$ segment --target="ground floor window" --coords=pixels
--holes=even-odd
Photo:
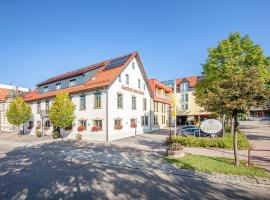
[[[142,116],[141,119],[141,125],[144,126],[148,126],[148,116]]]
[[[131,128],[136,128],[137,126],[136,119],[134,118],[133,117],[130,121]]]
[[[33,121],[29,121],[28,126],[28,128],[29,130],[33,128]]]
[[[166,124],[164,123],[166,122],[165,115],[162,115],[162,124]]]
[[[79,120],[78,129],[79,132],[86,130],[87,130],[87,120]]]
[[[154,125],[158,125],[158,115],[154,115]]]
[[[93,120],[93,124],[92,129],[93,132],[97,131],[101,131],[102,129],[102,120]]]
[[[51,123],[50,120],[46,120],[45,123],[45,130],[50,128],[51,127]]]
[[[118,129],[119,130],[123,128],[122,121],[122,119],[115,119],[114,122],[114,129]]]

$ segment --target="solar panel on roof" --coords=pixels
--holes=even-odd
[[[125,63],[128,59],[130,55],[126,55],[128,56],[121,57],[113,60],[108,64],[107,65],[104,69],[105,70],[107,70],[112,69],[121,65]]]

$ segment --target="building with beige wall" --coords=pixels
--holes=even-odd
[[[159,81],[155,79],[152,79],[148,81],[151,89],[152,96],[151,105],[152,110],[151,119],[151,125],[152,130],[163,128],[169,125],[170,121],[170,108],[172,101],[172,89]]]
[[[197,84],[202,78],[202,76],[193,76],[189,77],[186,77],[177,79],[176,82],[176,93],[177,113],[177,125],[183,125],[187,123],[196,123],[204,119],[209,117],[211,113],[207,112],[195,102],[195,95],[194,97],[196,83]]]

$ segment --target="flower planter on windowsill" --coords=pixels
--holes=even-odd
[[[115,128],[115,130],[120,130],[124,127],[121,125],[116,125]]]
[[[98,126],[93,126],[91,129],[92,132],[97,132],[102,131],[102,128]]]

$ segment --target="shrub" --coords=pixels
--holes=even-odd
[[[36,135],[37,137],[41,137],[42,135],[41,136],[41,131],[37,130],[36,131]]]
[[[221,148],[232,149],[233,147],[233,135],[229,132],[228,131],[224,137],[210,138],[206,137],[202,137],[186,136],[188,137],[182,136],[177,136],[172,137],[172,141],[175,142],[177,142],[184,146],[195,147],[208,147]],[[250,147],[252,147],[251,146],[248,140],[244,134],[238,130],[238,148],[241,149],[246,149]]]
[[[54,131],[52,134],[53,139],[56,139],[61,138],[61,135],[59,131]]]

